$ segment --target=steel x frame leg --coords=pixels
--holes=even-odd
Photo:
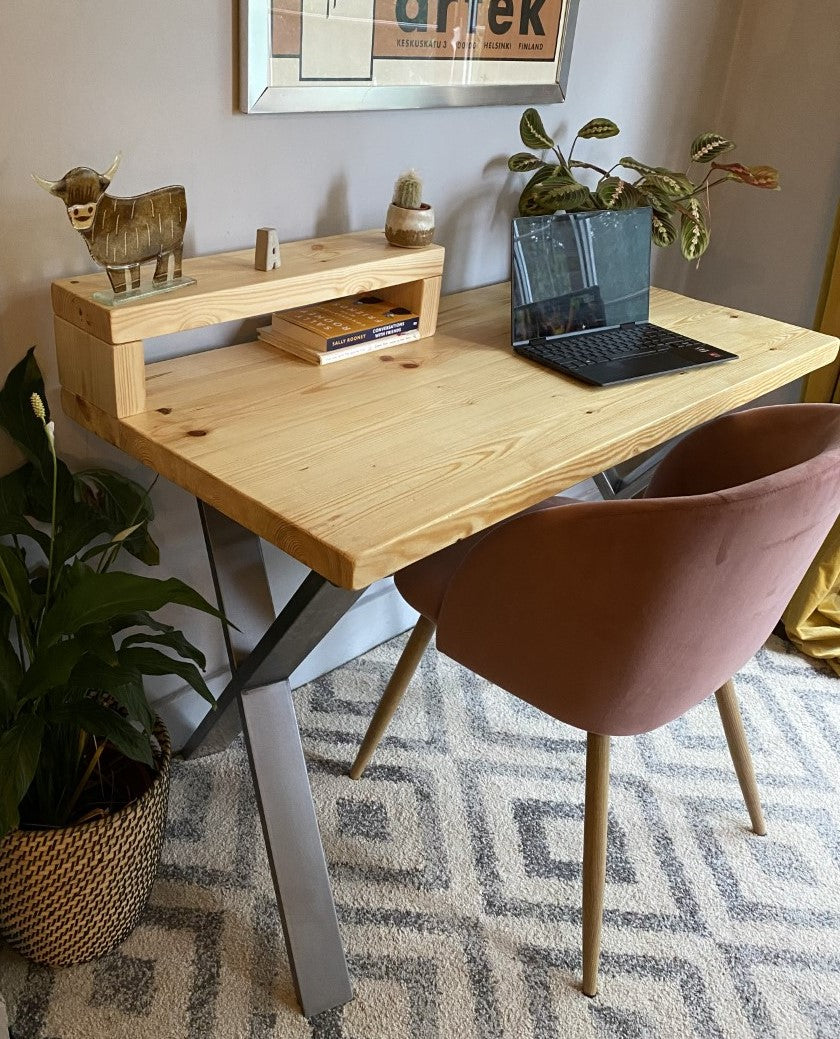
[[[184,757],[202,756],[226,748],[240,731],[244,732],[264,836],[295,987],[304,1016],[311,1016],[349,1001],[352,994],[289,684],[289,677],[363,592],[341,589],[311,571],[281,613],[275,617],[258,537],[204,503],[198,504],[219,606],[242,630],[223,629],[233,677],[218,699],[216,710],[210,712],[184,747]]]

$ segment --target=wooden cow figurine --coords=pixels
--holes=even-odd
[[[185,189],[178,185],[159,188],[133,197],[123,198],[104,194],[121,160],[118,154],[109,170],[101,174],[90,168],[78,167],[70,170],[57,182],[48,181],[33,174],[36,183],[65,203],[71,224],[82,236],[94,261],[105,268],[115,294],[126,292],[126,271],[130,274],[132,290],[140,286],[140,263],[154,259],[156,264],[153,280],[155,287],[167,284],[169,256],[174,256],[174,279],[181,277],[183,241],[187,215]]]

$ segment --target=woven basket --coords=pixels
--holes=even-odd
[[[0,843],[0,934],[13,948],[36,963],[55,967],[81,963],[108,953],[130,934],[143,912],[157,872],[167,813],[171,752],[169,736],[163,723],[157,718],[154,733],[160,746],[158,773],[151,787],[137,800],[110,815],[92,821],[50,830],[13,830]]]

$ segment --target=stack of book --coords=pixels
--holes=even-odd
[[[258,330],[260,339],[280,349],[312,363],[322,364],[419,339],[419,316],[406,308],[369,293],[309,305],[272,314],[272,324]]]

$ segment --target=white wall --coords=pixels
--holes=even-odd
[[[505,156],[519,149],[517,126],[524,105],[397,112],[244,116],[236,111],[236,4],[225,0],[146,0],[141,5],[117,0],[5,0],[0,9],[0,375],[35,342],[55,413],[58,409],[49,291],[51,279],[93,270],[81,239],[70,227],[59,203],[35,187],[30,172],[56,179],[75,164],[107,168],[117,150],[124,155],[112,191],[125,196],[174,181],[186,185],[190,213],[186,244],[187,256],[251,246],[257,226],[275,225],[285,240],[381,226],[395,175],[410,165],[421,170],[438,218],[437,240],[447,248],[445,292],[506,278],[508,223],[522,179],[506,172]],[[728,236],[720,209],[712,245],[697,278],[674,254],[657,257],[657,281],[703,294],[778,314],[786,268],[799,279],[798,297],[815,296],[824,241],[813,227],[799,235],[803,202],[824,208],[837,191],[837,138],[826,130],[833,79],[814,68],[804,48],[793,53],[773,34],[787,29],[800,5],[779,0],[775,19],[758,0],[637,0],[581,0],[566,104],[541,108],[548,131],[566,135],[595,115],[611,116],[623,129],[615,141],[589,142],[592,156],[614,159],[625,152],[660,164],[681,163],[696,132],[713,127],[736,137],[744,155],[808,171],[808,193],[757,198],[732,213],[738,229]],[[155,492],[164,569],[210,592],[194,504],[181,490],[161,482]],[[72,465],[104,461],[142,479],[143,469],[56,414],[59,446]],[[222,663],[216,628],[186,616],[188,631],[208,650],[212,668]],[[809,14],[828,56],[827,25],[837,0],[821,0]],[[786,137],[795,123],[814,147],[791,155]],[[818,77],[820,86],[801,98],[793,87],[798,75]],[[741,50],[761,76],[748,82],[739,75]],[[12,465],[13,452],[0,442],[0,469]],[[808,320],[807,306],[791,308],[790,320]],[[787,112],[782,133],[771,113]]]

